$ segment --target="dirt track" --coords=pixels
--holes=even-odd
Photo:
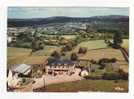
[[[43,77],[41,78],[35,79],[36,83],[32,85],[32,88],[35,89],[39,88],[52,84],[56,84],[60,83],[67,82],[77,81],[82,79],[83,78],[79,76],[79,74],[81,70],[80,69],[76,69],[75,72],[75,74],[69,75],[65,75],[67,74],[53,76],[51,75],[43,75]]]
[[[124,48],[120,48],[121,51],[126,61],[129,62],[129,56],[128,51]]]

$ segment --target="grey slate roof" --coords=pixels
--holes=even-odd
[[[15,72],[22,73],[22,74],[29,70],[31,67],[30,65],[24,64],[19,64],[21,65],[17,65],[17,66],[13,71]]]
[[[48,65],[57,65],[61,64],[62,65],[66,64],[69,65],[73,65],[75,63],[73,61],[69,60],[64,60],[54,59],[50,59],[52,60],[48,60]]]

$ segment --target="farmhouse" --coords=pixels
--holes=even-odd
[[[70,75],[74,73],[75,73],[75,63],[73,61],[69,60],[56,60],[58,59],[52,61],[48,61],[48,64],[46,66],[46,73],[49,74],[53,75],[57,75],[60,74],[58,75],[65,74]]]

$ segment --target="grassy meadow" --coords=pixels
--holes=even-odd
[[[82,42],[79,44],[78,44],[77,48],[81,47],[85,47],[89,50],[97,49],[106,48],[107,46],[107,44],[105,44],[104,40],[92,40],[90,41],[86,41]]]
[[[58,50],[59,48],[60,47],[52,46],[46,46],[44,50],[40,50],[36,52],[31,55],[30,56],[31,50],[32,49],[20,48],[12,47],[8,47],[7,52],[7,58],[8,56],[7,60],[7,64],[10,69],[11,64],[12,65],[21,64],[23,63],[28,64],[36,64],[41,63],[50,56],[50,55],[54,50]]]
[[[31,50],[31,49],[24,48],[8,47],[7,52],[7,64],[8,66],[11,65],[19,64],[24,63],[32,64],[33,63],[37,63],[35,62],[39,63],[51,55],[52,52],[56,50],[56,51],[60,51],[62,46],[44,46],[46,47],[42,50],[40,50],[36,52],[31,55],[30,56]],[[89,41],[86,41],[82,42],[75,47],[72,51],[66,52],[66,55],[62,58],[67,59],[69,59],[72,52],[76,52],[77,53],[79,49],[79,47],[86,47],[88,50],[86,54],[84,55],[79,55],[80,59],[95,59],[99,60],[98,59],[106,57],[107,58],[111,58],[115,57],[120,60],[123,60],[123,58],[120,51],[115,49],[109,48],[107,50],[107,46],[104,41],[105,40],[93,40]],[[126,48],[128,48],[128,39],[124,39],[123,42],[122,46]]]
[[[115,91],[120,92],[127,92],[128,90],[128,82],[123,80],[116,81],[112,80],[80,80],[82,81],[72,82],[57,84],[55,84],[46,86],[46,87],[45,91],[50,92],[70,92],[85,91],[92,91],[95,92],[93,91],[97,92],[96,91],[100,92],[98,91],[105,92],[117,92]],[[120,87],[124,89],[125,90],[121,91],[115,90],[116,87]]]

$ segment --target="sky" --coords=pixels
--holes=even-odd
[[[86,17],[97,16],[114,15],[122,15],[129,16],[129,8],[126,8],[122,7],[124,8],[110,7],[112,8],[104,7],[106,8],[102,7],[68,7],[70,8],[64,7],[63,8],[57,7],[48,7],[50,8],[44,7],[9,7],[8,10],[8,18],[16,18],[20,19],[27,18],[43,18],[55,16],[60,16],[77,17]]]

